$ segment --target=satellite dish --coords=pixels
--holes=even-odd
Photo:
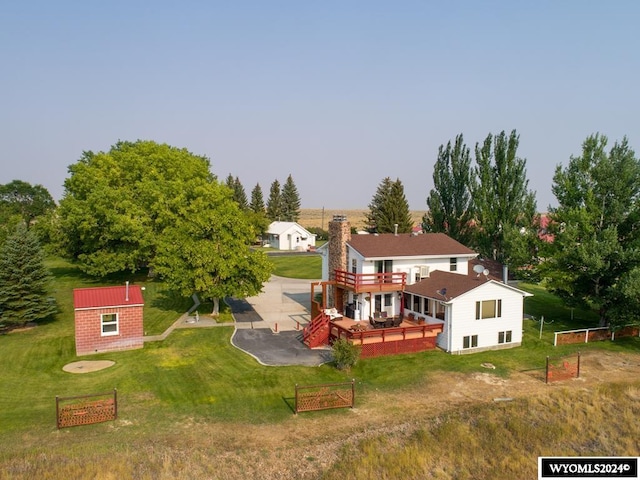
[[[483,265],[478,264],[473,267],[473,271],[478,274],[482,273],[485,269]]]
[[[482,273],[484,273],[482,274],[486,276],[484,277],[488,277],[489,273],[489,270],[488,269],[484,269]]]

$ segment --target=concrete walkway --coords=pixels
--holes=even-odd
[[[321,349],[309,349],[302,341],[302,329],[310,322],[310,280],[299,280],[272,276],[261,294],[243,299],[229,298],[225,299],[232,312],[235,330],[230,341],[235,347],[250,355],[263,365],[276,366],[298,365],[309,366],[317,366],[332,360],[331,350],[327,348]],[[189,313],[185,313],[161,335],[143,337],[145,342],[163,340],[177,328],[230,327],[230,323],[217,323],[214,319],[204,316],[195,321],[195,317]]]

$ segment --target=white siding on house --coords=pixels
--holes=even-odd
[[[305,251],[310,247],[315,245],[316,236],[308,231],[298,224],[294,222],[271,222],[267,233],[269,245],[274,248],[281,250],[300,250]]]
[[[450,271],[450,258],[432,257],[434,258],[422,257],[414,257],[408,258],[405,257],[401,258],[388,258],[393,261],[393,273],[407,273],[407,284],[413,284],[419,276],[421,271],[421,267],[427,267],[430,272],[437,270],[444,271]],[[355,258],[358,264],[357,273],[370,274],[376,273],[376,260],[383,260],[382,258],[376,259],[365,259],[357,252],[353,249],[349,247],[347,253],[349,261],[349,271],[351,271],[351,259]],[[469,259],[465,257],[457,257],[457,268],[455,273],[466,275],[468,272],[468,263]]]
[[[445,328],[449,333],[443,332],[439,338],[439,346],[444,349],[455,353],[464,351],[463,340],[465,336],[477,335],[477,349],[484,349],[499,346],[509,346],[505,344],[498,344],[499,332],[511,331],[511,344],[519,345],[522,340],[523,308],[523,296],[517,291],[497,283],[490,282],[455,299],[450,312],[455,321],[447,324]],[[501,300],[501,317],[476,320],[476,301]]]

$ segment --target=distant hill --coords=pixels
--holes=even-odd
[[[363,229],[366,225],[366,214],[370,211],[367,209],[352,209],[348,210],[328,209],[300,209],[300,215],[299,224],[306,228],[313,227],[323,228],[324,230],[328,230],[328,222],[331,221],[334,215],[345,215],[353,228]],[[420,211],[410,211],[415,225],[420,223],[424,212]]]

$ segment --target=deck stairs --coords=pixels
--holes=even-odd
[[[323,312],[322,312],[312,320],[303,330],[303,342],[310,348],[315,348],[329,345],[330,321],[330,317]]]

